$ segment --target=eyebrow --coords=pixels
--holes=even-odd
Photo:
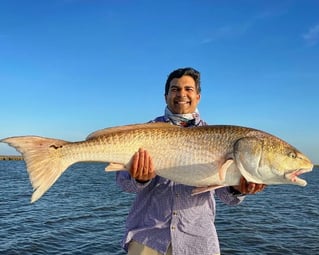
[[[190,85],[185,85],[184,88],[189,89],[187,88],[192,88],[196,89],[196,86]],[[169,88],[171,89],[172,88],[182,88],[178,85],[173,85],[175,84],[171,85]]]

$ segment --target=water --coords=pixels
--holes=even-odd
[[[23,161],[0,161],[0,254],[101,254],[124,255],[120,247],[120,242],[123,234],[125,219],[134,196],[123,192],[114,183],[114,173],[105,173],[103,164],[83,163],[72,166],[43,197],[34,204],[30,204],[31,188]],[[268,186],[264,192],[247,198],[240,206],[232,207],[217,203],[217,212],[216,225],[219,235],[222,254],[319,254],[319,192],[318,188],[319,176],[319,168],[303,176],[308,182],[308,187],[300,187],[289,185]]]

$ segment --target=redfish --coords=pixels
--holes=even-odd
[[[251,128],[227,125],[217,125],[183,128],[165,123],[148,123],[108,128],[94,132],[83,141],[73,142],[36,136],[20,136],[7,138],[0,140],[16,148],[22,155],[26,163],[30,180],[34,191],[30,202],[35,202],[49,189],[68,167],[77,162],[106,162],[110,163],[106,169],[108,171],[126,170],[130,168],[132,156],[139,148],[143,148],[149,152],[153,160],[156,174],[182,184],[194,186],[194,194],[219,187],[238,185],[242,175],[249,182],[268,184],[294,184],[302,186],[307,185],[306,181],[298,177],[301,174],[311,171],[313,167],[311,160],[295,148],[279,138],[265,132]]]

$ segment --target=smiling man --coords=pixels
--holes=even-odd
[[[215,191],[210,191],[196,195],[192,195],[193,187],[180,184],[156,175],[151,155],[141,148],[133,157],[130,172],[125,171],[117,172],[117,183],[124,191],[136,193],[136,198],[126,221],[126,231],[123,241],[123,248],[131,255],[158,255],[163,254],[186,255],[211,255],[220,253],[219,243],[214,223],[215,217],[215,195],[225,203],[229,205],[237,205],[244,199],[243,194],[253,194],[262,190],[265,185],[248,183],[242,178],[240,187],[226,187],[220,188]],[[191,127],[207,125],[200,117],[197,107],[201,97],[200,73],[192,68],[182,68],[174,71],[168,76],[165,87],[165,96],[166,106],[164,116],[157,117],[153,122],[166,122],[185,127]]]
[[[195,82],[195,80],[190,76],[186,75],[179,78],[173,78],[170,83],[166,85],[165,97],[167,105],[171,112],[173,112],[181,114],[185,114],[192,113],[196,111],[196,107],[200,100],[200,95],[198,87]]]

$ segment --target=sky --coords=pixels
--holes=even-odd
[[[203,119],[210,124],[240,125],[259,129],[280,137],[304,153],[315,163],[319,162],[319,2],[308,0],[240,0],[236,1],[190,0],[177,1],[171,0],[154,1],[148,0],[28,0],[2,0],[0,4],[0,138],[24,135],[37,135],[73,141],[83,140],[93,131],[107,127],[146,122],[163,114],[165,106],[164,87],[168,74],[179,67],[193,67],[201,72],[202,95],[199,110]],[[15,150],[7,145],[0,143],[0,155],[18,154]]]

